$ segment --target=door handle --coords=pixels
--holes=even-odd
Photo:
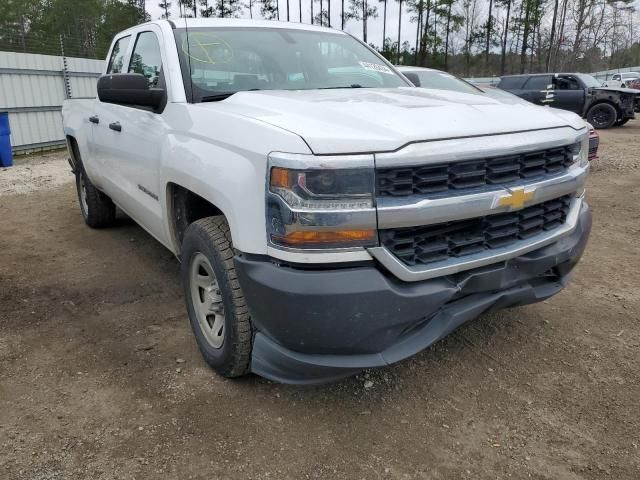
[[[89,117],[89,121],[92,123],[97,124],[99,124],[99,117],[94,115],[94,116]]]
[[[122,128],[120,123],[118,122],[114,122],[109,124],[109,128],[115,131],[120,132],[121,132]]]

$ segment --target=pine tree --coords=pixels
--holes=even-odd
[[[277,19],[278,15],[278,11],[277,0],[258,0],[260,4],[260,12],[263,18],[269,20],[273,20]]]
[[[363,31],[363,41],[367,44],[367,25],[369,18],[378,18],[378,11],[376,6],[372,6],[367,3],[367,0],[350,0],[349,5],[349,10],[347,14],[347,18],[359,21],[362,21]]]
[[[165,0],[166,1],[161,2],[158,4],[159,8],[163,9],[165,11],[164,12],[161,17],[163,19],[167,19],[170,17],[171,13],[170,11],[171,7],[171,2],[169,2]]]

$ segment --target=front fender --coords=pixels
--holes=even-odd
[[[229,224],[235,248],[246,253],[266,254],[267,248],[265,221],[265,185],[268,153],[275,150],[303,153],[311,153],[300,137],[284,130],[253,119],[208,109],[202,109],[195,105],[184,105],[179,116],[183,117],[180,130],[176,127],[169,135],[168,148],[164,149],[161,169],[163,186],[162,192],[166,213],[167,238],[172,239],[174,250],[177,254],[181,250],[173,231],[171,210],[172,200],[169,195],[169,184],[176,184],[200,196],[222,211]]]

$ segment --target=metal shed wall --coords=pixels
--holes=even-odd
[[[58,56],[18,53],[13,52],[0,52],[0,111],[8,111],[11,130],[11,140],[14,153],[46,148],[64,144],[64,139],[61,114],[62,103],[67,96],[65,82],[64,57]],[[97,79],[101,73],[104,62],[100,60],[66,57],[66,73],[69,83],[71,98],[88,97],[95,97]]]

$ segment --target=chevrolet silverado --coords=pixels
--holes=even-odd
[[[82,216],[91,228],[112,226],[117,206],[178,257],[188,317],[204,360],[221,375],[234,378],[250,372],[281,382],[304,383],[331,381],[371,367],[381,367],[412,356],[483,312],[541,301],[561,291],[584,250],[591,226],[591,212],[583,197],[588,169],[588,127],[576,114],[523,103],[506,104],[487,96],[414,87],[396,68],[362,42],[341,31],[294,23],[222,19],[184,19],[146,23],[116,35],[97,86],[97,98],[67,100],[63,107],[63,120]]]

